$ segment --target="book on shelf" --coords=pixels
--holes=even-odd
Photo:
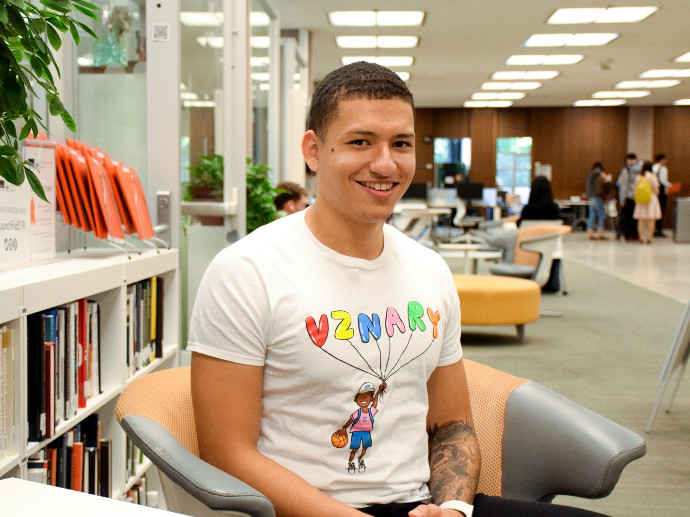
[[[100,336],[100,315],[98,302],[82,299],[56,308],[29,315],[27,319],[28,345],[27,380],[29,441],[39,441],[52,437],[57,426],[76,415],[78,408],[85,408],[88,399],[101,393]]]
[[[7,456],[11,451],[15,450],[16,428],[16,415],[15,410],[16,406],[15,395],[15,355],[14,330],[6,325],[0,328],[0,390],[3,390],[0,394],[0,458]]]
[[[106,497],[112,497],[111,484],[112,486],[112,441],[109,439],[101,438],[99,446],[99,495]]]

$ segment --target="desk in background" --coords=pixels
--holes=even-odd
[[[62,517],[90,517],[94,516],[103,517],[168,517],[181,516],[181,514],[166,511],[122,501],[42,484],[16,478],[0,479],[0,506],[3,516],[39,516]]]
[[[573,213],[573,217],[571,225],[574,231],[581,226],[582,230],[586,230],[589,201],[579,200],[558,200],[555,202],[560,206],[561,210],[566,209],[572,209]]]

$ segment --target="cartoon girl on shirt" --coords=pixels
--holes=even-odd
[[[359,389],[353,400],[360,407],[350,417],[348,421],[338,432],[339,434],[346,435],[348,426],[352,424],[350,446],[351,451],[348,462],[348,473],[354,474],[356,470],[353,460],[360,446],[362,449],[358,459],[358,471],[362,473],[366,470],[366,466],[364,462],[363,458],[367,450],[372,444],[371,431],[373,430],[374,418],[378,411],[377,407],[379,396],[386,388],[386,382],[382,382],[374,396],[375,389],[373,383],[369,382],[365,382]]]

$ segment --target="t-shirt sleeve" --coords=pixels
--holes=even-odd
[[[446,269],[445,279],[446,293],[446,305],[447,317],[441,352],[439,359],[438,366],[445,366],[453,364],[461,359],[463,354],[461,343],[461,320],[460,303],[456,287],[450,270]]]
[[[248,365],[263,366],[265,357],[270,308],[261,276],[253,264],[230,247],[220,252],[211,263],[203,276],[195,301],[189,328],[188,350],[230,361]]]

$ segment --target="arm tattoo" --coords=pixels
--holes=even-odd
[[[436,424],[428,429],[429,439],[429,453],[430,475],[429,487],[432,495],[432,500],[437,504],[444,501],[456,499],[471,502],[475,494],[479,478],[480,454],[474,429],[468,422],[458,421],[450,421],[440,425]]]

